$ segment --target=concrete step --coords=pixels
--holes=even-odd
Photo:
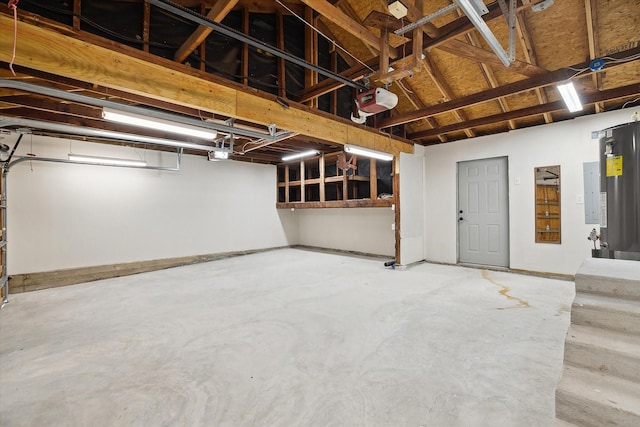
[[[565,365],[561,379],[556,392],[556,417],[562,420],[582,426],[591,427],[600,427],[606,425],[635,427],[640,426],[640,385],[630,381],[577,367]]]
[[[571,317],[571,323],[574,324],[595,327],[616,331],[638,336],[640,333],[640,301],[622,299],[593,294],[577,293],[572,306]]]
[[[565,343],[564,363],[615,376],[632,381],[640,382],[640,336],[627,334],[580,325],[570,325]]]
[[[576,292],[585,292],[630,299],[640,300],[640,262],[636,261],[611,259],[588,258],[583,263],[575,275]]]

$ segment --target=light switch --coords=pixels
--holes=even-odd
[[[520,185],[521,183],[521,178],[520,176],[516,176],[515,178],[514,176],[514,185]]]

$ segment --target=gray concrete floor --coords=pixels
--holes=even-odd
[[[453,266],[422,264],[403,270],[384,269],[382,261],[292,249],[283,249],[150,273],[11,296],[11,302],[0,314],[0,426],[13,426],[550,426],[554,425],[554,390],[561,372],[563,347],[573,293],[573,282]]]

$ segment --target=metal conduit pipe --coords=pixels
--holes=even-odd
[[[32,156],[19,156],[6,167],[7,174],[11,168],[17,164],[28,161],[35,161],[59,163],[86,165],[129,168],[168,171],[180,171],[181,151],[177,152],[177,158],[176,167],[145,166],[117,165],[86,161],[78,161],[65,159],[51,158]]]
[[[252,138],[267,139],[273,138],[269,132],[260,132],[248,129],[210,122],[203,120],[181,116],[173,114],[141,107],[123,104],[103,99],[99,99],[62,90],[37,85],[20,81],[5,79],[0,79],[0,88],[9,88],[62,99],[74,102],[96,106],[116,109],[125,112],[144,115],[153,118],[214,130],[223,133],[240,135]]]
[[[98,129],[75,126],[38,120],[18,118],[14,117],[0,116],[0,128],[11,126],[18,126],[31,129],[37,129],[65,133],[75,135],[109,139],[114,140],[123,140],[132,142],[153,144],[162,146],[203,151],[211,151],[216,147],[209,145],[205,145],[146,136]]]

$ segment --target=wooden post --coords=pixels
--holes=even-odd
[[[373,200],[377,199],[377,163],[376,159],[372,158],[370,160],[370,198]]]
[[[277,64],[278,74],[277,78],[278,88],[278,95],[283,98],[286,98],[286,74],[285,59],[281,57],[277,57]],[[276,18],[278,23],[276,24],[277,30],[277,48],[285,52],[284,22],[283,14],[278,10]]]
[[[395,208],[395,256],[396,264],[400,264],[401,260],[400,231],[401,224],[400,219],[400,202],[399,204],[400,196],[400,177],[398,173],[395,173],[395,166],[396,162],[394,160],[393,175],[393,197]]]
[[[144,1],[143,6],[143,29],[142,33],[143,45],[143,52],[149,52],[150,28],[150,4],[146,1]]]
[[[300,192],[301,192],[300,196],[300,200],[301,202],[305,202],[305,195],[306,197],[305,190],[305,164],[304,160],[300,160]]]
[[[348,200],[348,181],[347,170],[343,170],[343,200]]]
[[[325,154],[321,152],[319,160],[319,173],[320,183],[319,192],[320,202],[324,202],[326,201],[325,190]]]
[[[81,20],[80,22],[81,8],[81,0],[74,0],[73,5],[73,16],[72,23],[74,30],[80,31],[80,26]],[[145,2],[145,4],[148,8],[148,3]]]
[[[202,41],[202,42],[199,46],[199,55],[201,59],[199,67],[201,71],[206,71],[206,39]],[[204,4],[201,4],[200,14],[204,16],[206,13],[206,9]]]
[[[305,60],[313,64],[317,64],[317,33],[311,28],[305,25]],[[309,69],[305,69],[305,87],[312,87],[318,83],[318,72]],[[315,24],[313,8],[305,7],[305,21],[310,23],[313,22]],[[318,98],[309,99],[308,105],[313,108],[317,108],[318,104]]]
[[[242,60],[242,82],[245,86],[249,86],[248,76],[249,78],[249,48],[248,44],[244,43],[243,45],[241,62]],[[249,35],[249,11],[246,5],[243,9],[243,22],[242,24],[243,28],[243,32],[245,35]]]
[[[285,165],[285,203],[291,202],[290,201],[290,197],[289,190],[290,192],[289,178],[290,174],[289,173],[289,164]]]

